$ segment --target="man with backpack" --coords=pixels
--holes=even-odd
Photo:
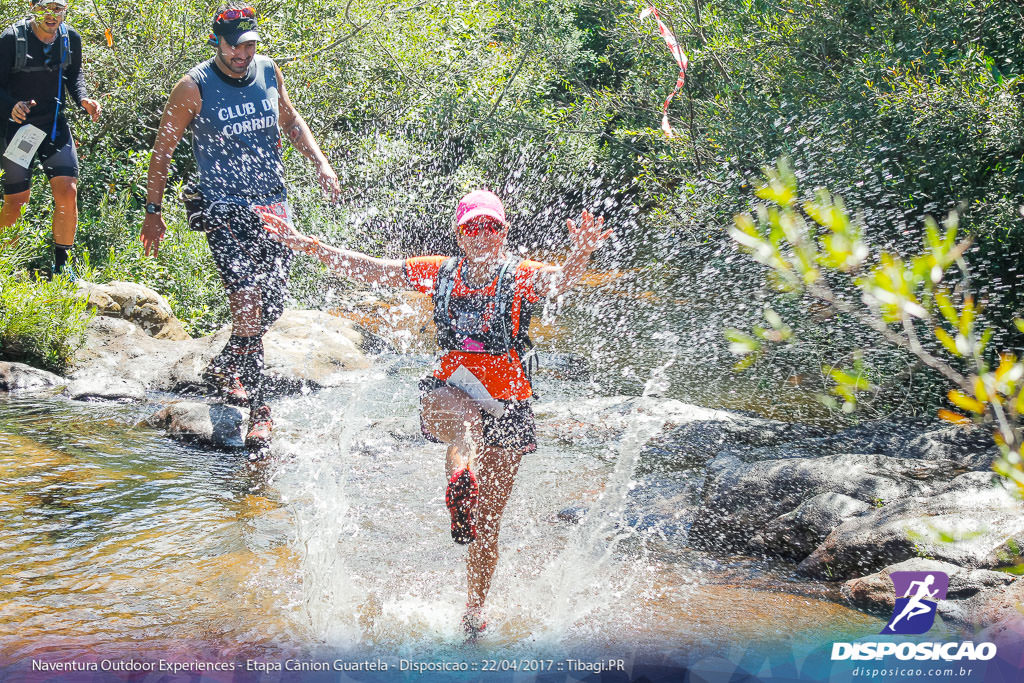
[[[64,22],[69,7],[67,0],[30,0],[31,16],[16,22],[0,35],[0,126],[5,128],[0,161],[4,198],[0,219],[0,228],[10,227],[20,217],[22,208],[29,200],[33,162],[38,159],[50,181],[55,207],[52,223],[54,243],[54,272],[71,274],[69,255],[74,242],[78,219],[77,198],[78,158],[66,116],[67,100],[78,105],[97,121],[101,112],[100,103],[88,97],[82,69],[82,37]]]

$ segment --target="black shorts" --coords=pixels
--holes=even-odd
[[[535,452],[537,446],[534,414],[529,400],[510,400],[502,402],[507,406],[504,415],[497,419],[485,411],[480,410],[483,426],[483,439],[486,446],[496,447],[523,453]],[[419,386],[421,399],[426,394],[443,386],[448,386],[444,381],[432,376],[420,379]],[[420,425],[423,436],[428,440],[435,443],[442,443],[427,431],[423,423],[421,411]]]
[[[70,127],[65,123],[63,127],[59,126],[56,140],[50,140],[49,129],[45,131],[47,135],[36,152],[33,161],[27,169],[4,157],[0,157],[0,165],[3,171],[3,192],[8,195],[20,193],[30,189],[32,172],[36,162],[40,163],[47,178],[62,177],[78,178],[79,174],[79,163],[75,146],[71,136]],[[9,124],[1,155],[6,149],[14,135],[20,126]]]
[[[293,256],[292,251],[270,237],[257,215],[241,206],[239,211],[221,225],[215,227],[206,233],[211,253],[226,291],[230,294],[246,289],[258,289],[266,300],[283,303],[287,288],[288,275]]]

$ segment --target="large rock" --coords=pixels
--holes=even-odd
[[[927,461],[897,458],[872,454],[848,454],[808,458],[787,458],[750,463],[729,451],[718,455],[709,467],[701,502],[689,536],[690,543],[702,549],[759,550],[748,545],[753,538],[764,531],[771,521],[796,509],[806,500],[824,493],[841,494],[870,505],[878,505],[909,496],[928,493],[955,475],[955,465],[948,461]]]
[[[0,391],[16,393],[44,391],[66,383],[66,380],[55,374],[20,363],[0,361]]]
[[[929,418],[908,418],[864,423],[827,436],[803,435],[799,438],[772,444],[760,444],[748,441],[729,441],[729,450],[740,459],[750,462],[791,458],[814,458],[828,455],[857,454],[871,454],[928,461],[950,461],[961,471],[988,470],[1000,455],[988,429],[973,425],[952,425]]]
[[[770,445],[821,434],[814,428],[696,406],[672,399],[615,396],[545,403],[535,405],[539,435],[565,443],[582,444],[606,444],[620,439],[627,430],[641,420],[663,422],[662,428],[644,447],[646,459],[655,459],[662,468],[687,467],[706,462],[727,444]]]
[[[1022,611],[1024,604],[1024,580],[1018,578],[1015,582],[1005,588],[986,591],[971,599],[973,610],[970,615],[973,623],[988,627],[978,640],[989,640],[998,644],[1000,648],[1014,648],[1020,656],[1024,635],[1024,615]]]
[[[153,290],[140,284],[131,282],[115,281],[104,284],[96,284],[83,281],[78,281],[79,294],[87,298],[89,307],[95,309],[98,315],[123,319],[138,325],[147,335],[157,339],[186,340],[191,338],[174,315],[166,299]]]
[[[956,478],[944,488],[926,496],[912,496],[847,521],[834,530],[825,541],[799,565],[798,570],[809,576],[820,578],[846,579],[876,571],[889,565],[919,556],[945,561],[962,567],[996,569],[1013,562],[1017,548],[1024,547],[1024,511],[1019,500],[1000,482],[994,482],[992,473],[972,472]]]
[[[65,389],[64,394],[73,400],[85,401],[98,400],[127,401],[144,401],[146,397],[146,391],[142,384],[134,381],[100,375],[76,377]]]
[[[946,599],[939,603],[939,612],[948,619],[962,610],[951,603],[959,603],[982,592],[997,588],[1003,588],[1014,582],[1014,576],[1008,573],[982,569],[967,569],[947,562],[917,557],[889,566],[876,573],[846,581],[841,590],[843,596],[857,607],[881,615],[891,614],[896,597],[890,574],[898,571],[943,572],[950,578]]]
[[[312,310],[289,310],[277,321],[264,338],[266,353],[266,367],[268,372],[299,379],[319,387],[336,386],[341,383],[344,371],[354,369],[364,369],[370,367],[370,361],[363,352],[364,343],[374,343],[352,322],[343,318]]]
[[[837,527],[845,520],[872,509],[868,503],[840,493],[827,492],[816,495],[800,504],[795,510],[775,518],[762,531],[751,539],[749,547],[763,554],[780,556],[796,561],[801,560],[807,556]]]
[[[961,469],[974,470],[988,470],[1000,453],[993,440],[990,429],[975,425],[955,425],[929,418],[907,418],[905,419],[868,422],[846,429],[824,439],[815,446],[821,452],[850,452],[875,453],[896,457],[940,461],[954,461]]]
[[[87,325],[85,346],[76,355],[76,377],[106,377],[138,382],[148,390],[176,393],[201,392],[205,390],[200,375],[211,359],[222,349],[230,334],[230,326],[221,329],[217,334],[201,338],[175,341],[150,337],[136,324],[112,317],[96,317]],[[364,337],[352,322],[322,312],[287,310],[264,337],[267,371],[277,392],[295,392],[305,385],[314,388],[340,385],[345,370],[369,367],[369,361],[360,349]]]
[[[244,446],[244,432],[248,419],[248,411],[231,406],[184,401],[169,404],[146,420],[149,425],[166,431],[169,436],[179,440],[219,448],[240,448]]]

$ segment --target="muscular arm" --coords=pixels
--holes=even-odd
[[[170,96],[162,116],[156,139],[151,155],[147,179],[147,202],[160,204],[165,190],[171,158],[186,128],[200,111],[202,104],[199,88],[190,77],[185,76],[177,83]],[[140,236],[146,255],[157,256],[160,242],[167,230],[161,214],[146,214]]]
[[[596,218],[587,211],[583,211],[579,225],[572,220],[567,220],[567,227],[573,244],[573,248],[562,266],[547,266],[539,270],[534,281],[534,289],[541,296],[556,296],[572,288],[584,274],[593,252],[611,235],[612,231],[603,229],[603,218]]]
[[[280,106],[279,119],[281,128],[285,136],[300,153],[318,166],[324,165],[329,167],[329,163],[313,136],[306,123],[290,101],[285,87],[282,73],[279,67],[275,64],[280,100]]]
[[[324,245],[315,240],[312,245],[306,248],[306,252],[317,258],[334,271],[341,275],[360,282],[399,288],[410,288],[410,284],[405,276],[404,261],[395,259],[383,259],[369,256],[360,252]]]
[[[166,185],[171,158],[186,129],[201,109],[202,103],[199,88],[189,76],[185,76],[174,86],[162,116],[150,161],[147,178],[147,202],[161,203]]]
[[[562,266],[545,266],[537,271],[534,288],[541,297],[554,297],[559,295],[575,286],[585,272],[591,256],[589,252],[580,251],[573,249]]]

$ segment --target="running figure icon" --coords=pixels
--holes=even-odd
[[[945,599],[948,588],[949,576],[942,572],[897,572],[889,574],[894,586],[896,598],[891,619],[882,631],[883,634],[922,634],[928,631],[933,625],[939,601]]]
[[[930,612],[934,606],[922,603],[925,598],[935,599],[939,592],[938,589],[928,590],[934,583],[935,578],[933,574],[929,574],[924,580],[912,582],[909,587],[907,596],[909,600],[903,610],[888,624],[887,629],[894,632],[896,624],[905,617],[909,620],[917,616]],[[910,592],[916,589],[916,593],[911,596]]]

